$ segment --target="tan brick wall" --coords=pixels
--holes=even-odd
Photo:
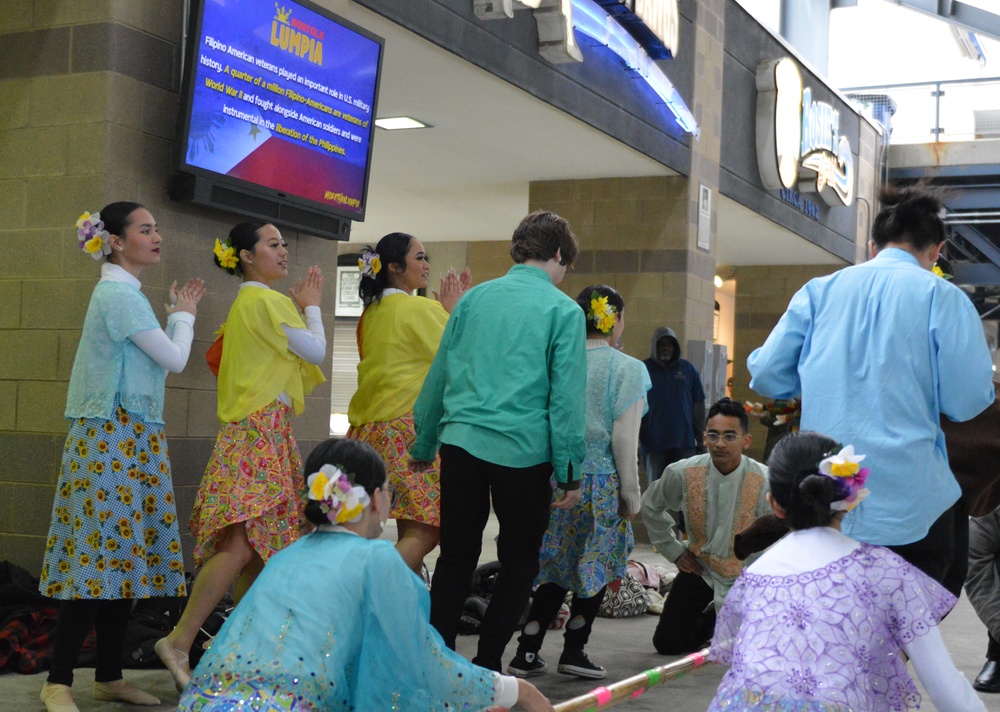
[[[581,254],[559,287],[574,299],[584,287],[601,282],[620,290],[626,302],[626,327],[623,339],[624,351],[640,359],[648,356],[648,339],[655,328],[668,324],[677,331],[683,343],[690,338],[711,338],[714,264],[710,256],[694,248],[693,227],[689,224],[688,181],[685,177],[654,177],[535,182],[529,188],[529,208],[550,210],[567,219],[580,241]],[[503,275],[510,268],[509,241],[469,243],[469,262],[478,281]]]
[[[67,425],[63,417],[68,380],[89,296],[99,274],[99,264],[76,249],[74,224],[81,211],[95,211],[112,200],[133,200],[146,204],[158,222],[164,239],[162,263],[143,272],[144,291],[162,320],[169,283],[196,275],[205,278],[208,292],[200,306],[191,357],[186,372],[168,377],[165,414],[182,532],[216,432],[214,379],[205,366],[204,355],[235,296],[240,281],[212,265],[212,239],[225,234],[239,216],[168,200],[167,185],[177,117],[182,2],[171,0],[7,0],[0,4],[0,86],[0,210],[5,217],[0,243],[9,247],[0,267],[0,503],[0,560],[9,559],[37,574]],[[336,263],[337,243],[288,232],[292,277],[317,263],[331,276]],[[294,427],[304,453],[328,435],[330,383],[317,388]],[[333,279],[327,282],[328,330],[332,325]]]

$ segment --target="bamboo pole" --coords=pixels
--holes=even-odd
[[[616,682],[608,686],[599,687],[585,694],[555,705],[555,712],[591,712],[598,709],[604,709],[638,697],[651,688],[671,679],[680,678],[688,672],[706,664],[709,649],[705,648],[699,652],[691,654],[679,660],[643,672]]]

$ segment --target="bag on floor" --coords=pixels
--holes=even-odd
[[[660,578],[658,570],[651,565],[635,560],[628,560],[627,565],[627,573],[632,576],[645,588],[659,590]]]
[[[649,604],[645,589],[633,576],[627,573],[624,577],[608,584],[606,591],[598,612],[598,616],[610,618],[624,618],[640,616],[646,612]]]

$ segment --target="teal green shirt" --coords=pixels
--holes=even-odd
[[[578,305],[554,286],[546,272],[538,267],[516,264],[504,277],[481,284],[463,295],[450,317],[439,348],[413,410],[417,438],[410,455],[419,460],[433,460],[441,442],[460,447],[479,459],[504,466],[522,468],[551,461],[558,483],[578,482],[585,453],[586,387],[585,315]]]

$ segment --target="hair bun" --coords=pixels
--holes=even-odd
[[[829,510],[832,503],[843,498],[842,488],[834,479],[818,474],[806,476],[800,480],[798,488],[799,492],[799,498],[801,502],[818,510]]]

